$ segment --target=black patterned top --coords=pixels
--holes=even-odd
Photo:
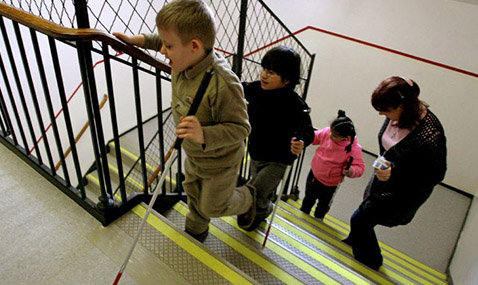
[[[364,195],[364,200],[361,205],[361,209],[371,210],[381,215],[381,224],[391,226],[409,223],[419,208],[430,196],[435,185],[443,180],[447,168],[446,159],[446,139],[442,125],[436,116],[429,109],[426,115],[420,122],[418,126],[414,129],[401,141],[386,151],[382,145],[382,136],[390,120],[386,119],[378,135],[381,154],[393,164],[389,181],[380,181],[373,175]]]

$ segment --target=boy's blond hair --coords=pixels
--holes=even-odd
[[[213,49],[215,41],[216,32],[214,18],[211,9],[201,0],[174,0],[164,6],[157,15],[156,20],[156,24],[159,29],[167,30],[172,29],[177,33],[183,44],[185,44],[193,39],[199,39],[208,51]]]

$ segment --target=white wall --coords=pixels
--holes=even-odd
[[[477,267],[478,261],[478,250],[477,246],[478,228],[476,225],[478,224],[478,198],[475,198],[473,202],[472,207],[468,215],[468,218],[460,239],[457,245],[457,247],[453,261],[450,267],[450,271],[453,278],[454,284],[476,284],[478,279],[478,271]]]
[[[477,104],[478,78],[447,70],[396,55],[309,30],[298,35],[310,52],[317,54],[309,92],[308,101],[313,110],[312,117],[317,127],[323,127],[332,119],[338,107],[346,109],[358,126],[359,140],[366,150],[377,152],[376,136],[382,120],[372,108],[369,103],[371,93],[381,79],[394,74],[410,76],[418,82],[422,90],[421,98],[431,104],[432,111],[436,113],[444,125],[448,140],[448,158],[449,168],[445,183],[475,195],[478,191],[474,163],[478,157],[474,153],[478,131],[475,117]],[[382,46],[478,74],[478,1],[467,1],[474,4],[442,0],[406,0],[402,1],[382,0],[305,0],[301,1],[265,0],[266,3],[293,32],[308,26],[312,26]],[[455,284],[476,284],[478,273],[476,240],[478,235],[478,207],[475,199],[450,268],[450,272]]]
[[[478,58],[476,52],[478,48],[478,5],[474,5],[451,0],[404,0],[400,1],[388,0],[304,0],[298,1],[276,0],[265,0],[266,3],[293,32],[307,26],[314,26],[334,32],[384,46],[460,68],[478,72]]]

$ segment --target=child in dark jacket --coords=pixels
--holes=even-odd
[[[300,69],[300,56],[292,49],[281,45],[268,51],[262,60],[261,64],[263,69],[259,81],[248,83],[243,83],[245,97],[248,102],[248,112],[251,129],[248,142],[248,148],[251,159],[251,178],[248,183],[256,188],[257,192],[256,211],[256,217],[251,226],[244,227],[239,224],[245,230],[252,231],[271,213],[273,208],[271,199],[284,174],[286,167],[292,164],[303,147],[310,144],[313,138],[313,130],[309,115],[303,111],[309,109],[306,103],[294,90],[295,86],[299,83]],[[296,140],[299,125],[305,125],[303,133],[308,134]]]
[[[311,169],[307,177],[305,197],[300,210],[308,214],[318,199],[319,201],[313,216],[322,220],[330,208],[331,203],[337,187],[342,181],[345,176],[352,178],[359,177],[363,174],[365,167],[362,152],[362,147],[358,144],[354,126],[352,121],[346,116],[344,111],[339,110],[337,118],[331,123],[330,127],[315,131],[315,136],[312,145],[319,145],[313,158],[311,164]],[[351,156],[353,158],[352,163],[349,169],[344,169]]]

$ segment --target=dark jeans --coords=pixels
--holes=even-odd
[[[361,210],[359,207],[353,214],[351,218],[351,230],[345,242],[352,246],[353,252],[355,259],[368,266],[373,269],[378,270],[383,263],[383,259],[377,238],[375,233],[374,228],[379,223],[377,219],[377,215],[373,214],[373,211]]]
[[[314,216],[317,218],[323,219],[329,210],[332,199],[336,190],[337,186],[327,186],[323,184],[318,180],[314,176],[312,170],[311,170],[308,175],[306,183],[306,191],[305,196],[302,203],[301,210],[309,215],[312,208],[315,204],[318,199],[319,201],[315,211]]]

